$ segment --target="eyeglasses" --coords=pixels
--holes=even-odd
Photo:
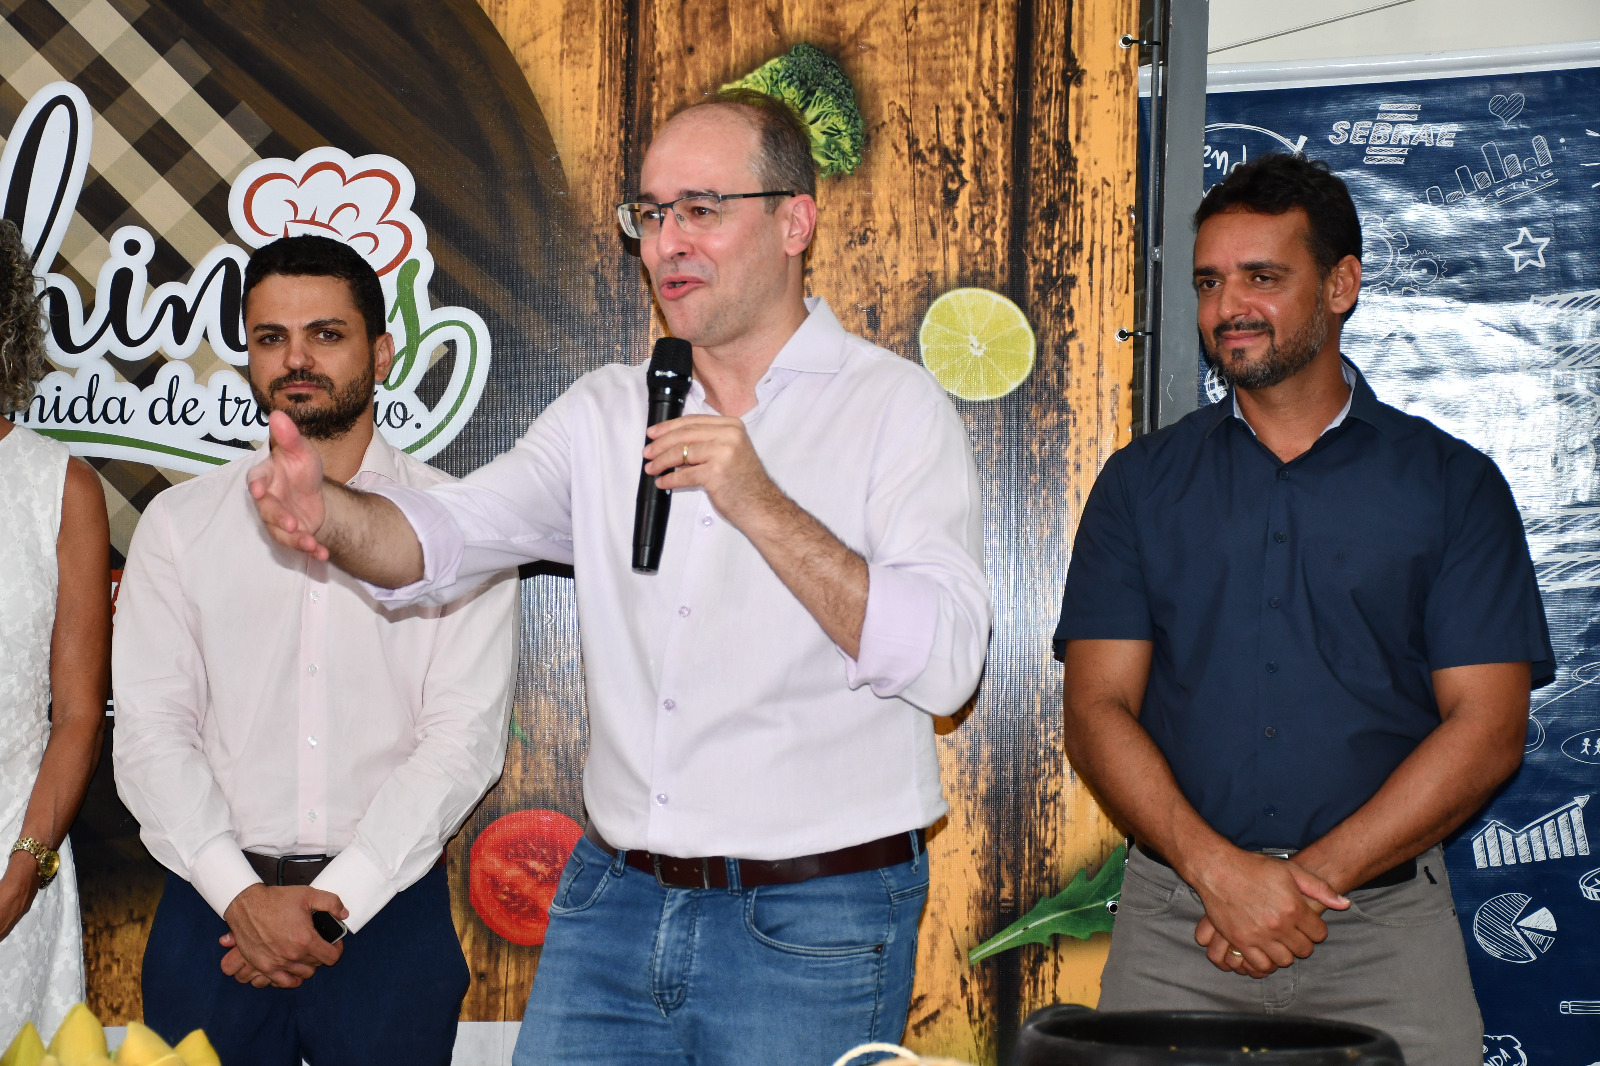
[[[653,239],[659,234],[666,212],[670,210],[681,228],[690,233],[705,233],[717,229],[722,221],[722,205],[723,201],[739,199],[795,196],[795,192],[785,190],[735,194],[704,193],[687,196],[666,203],[634,202],[620,204],[617,208],[618,221],[625,234],[634,239]]]

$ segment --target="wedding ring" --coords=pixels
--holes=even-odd
[[[1229,954],[1236,957],[1242,958],[1244,957],[1243,952],[1235,949],[1230,949]]]
[[[685,444],[682,448],[682,464],[687,464],[689,460],[689,445]]]

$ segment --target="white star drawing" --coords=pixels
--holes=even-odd
[[[1504,251],[1514,259],[1514,272],[1519,273],[1527,266],[1532,264],[1545,269],[1544,250],[1551,240],[1549,237],[1535,238],[1527,227],[1521,227],[1516,241],[1502,246]]]

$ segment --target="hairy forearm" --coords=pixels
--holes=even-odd
[[[828,529],[774,486],[758,512],[742,520],[740,527],[771,568],[821,626],[830,639],[852,658],[858,658],[868,592],[868,568],[864,559],[837,539]]]
[[[1088,783],[1101,805],[1138,840],[1167,858],[1181,874],[1206,855],[1229,845],[1201,817],[1183,795],[1165,757],[1130,710],[1114,701],[1102,700],[1086,705],[1076,702],[1069,691],[1065,706],[1065,746],[1074,772]]]
[[[1436,844],[1483,806],[1495,789],[1515,771],[1521,761],[1521,736],[1508,736],[1503,724],[1461,716],[1444,721],[1390,776],[1370,800],[1323,837],[1299,853],[1295,860],[1343,893]]]
[[[423,551],[415,532],[398,507],[388,499],[374,494],[358,492],[331,480],[325,480],[323,488],[325,518],[315,537],[327,548],[332,563],[359,579],[383,588],[398,588],[420,580],[424,573]]]

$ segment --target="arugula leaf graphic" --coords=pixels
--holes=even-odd
[[[1040,900],[1027,914],[998,934],[969,952],[969,964],[974,964],[997,953],[1028,943],[1048,943],[1054,935],[1067,935],[1086,940],[1096,932],[1111,932],[1114,915],[1113,905],[1120,897],[1127,845],[1118,845],[1092,880],[1087,877],[1087,867],[1080,869],[1065,889],[1056,896]]]

